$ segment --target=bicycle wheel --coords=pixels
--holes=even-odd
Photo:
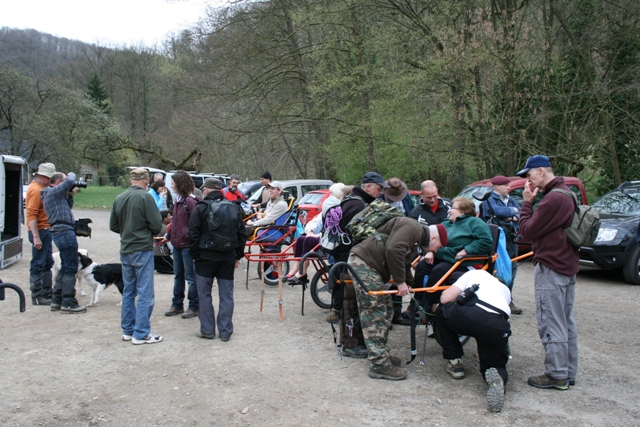
[[[289,261],[280,262],[281,268],[279,272],[277,263],[270,261],[264,261],[264,269],[265,277],[264,281],[266,285],[271,286],[278,286],[279,275],[286,276],[289,271]],[[262,274],[261,263],[257,264],[258,277],[262,280]]]
[[[328,279],[328,273],[322,269],[316,272],[313,277],[310,283],[310,290],[311,296],[315,304],[321,308],[326,309],[331,309],[331,301],[332,293],[329,288]]]

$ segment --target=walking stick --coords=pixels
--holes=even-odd
[[[284,321],[283,312],[283,300],[282,279],[282,265],[281,261],[276,261],[275,265],[276,265],[278,277],[279,295],[279,313],[280,321]]]
[[[261,295],[260,308],[260,312],[262,312],[265,294],[265,283],[264,262],[260,260],[260,264],[262,283]]]

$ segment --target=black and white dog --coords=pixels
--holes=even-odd
[[[99,301],[99,296],[102,291],[110,285],[114,284],[122,295],[124,287],[122,275],[122,264],[118,263],[106,264],[101,264],[95,263],[88,256],[80,255],[80,270],[78,274],[82,276],[82,280],[84,284],[89,286],[92,291],[91,300],[88,306],[92,306]]]

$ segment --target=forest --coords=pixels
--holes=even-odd
[[[241,175],[245,179],[255,179],[266,169],[277,179],[325,178],[354,184],[368,170],[402,178],[412,189],[425,179],[435,179],[443,195],[454,196],[466,183],[500,174],[513,175],[531,154],[545,154],[551,158],[557,175],[579,176],[594,197],[637,175],[640,157],[640,3],[636,0],[265,0],[234,2],[208,10],[196,26],[168,36],[160,46],[103,46],[61,38],[31,30],[0,28],[0,151],[21,156],[34,165],[47,160],[66,172],[87,164],[109,176],[121,175],[129,164]]]

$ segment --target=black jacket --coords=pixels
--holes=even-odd
[[[226,253],[200,249],[199,246],[200,237],[207,232],[208,222],[207,218],[208,214],[208,204],[202,201],[197,203],[194,211],[190,217],[188,238],[189,242],[189,252],[194,260],[226,260],[232,258],[239,260],[243,258],[245,245],[247,239],[244,222],[240,221],[238,225],[237,232],[238,245],[235,251]],[[221,191],[212,191],[206,196],[205,200],[222,200],[223,196]],[[237,204],[232,205],[239,210]],[[241,212],[239,211],[240,218],[242,218]]]
[[[446,218],[447,220],[449,210],[452,205],[451,200],[439,197],[438,198],[438,206],[435,213],[427,206],[425,205],[423,200],[420,200],[420,204],[417,206],[410,212],[409,217],[416,219],[419,223],[430,225],[441,224]]]
[[[367,193],[359,186],[354,186],[352,193],[349,197],[354,197],[343,201],[341,204],[342,214],[342,218],[340,222],[340,228],[344,231],[347,225],[353,217],[364,209],[367,205],[376,199]],[[354,244],[350,245],[342,245],[333,251],[336,262],[347,261],[349,253]],[[361,200],[353,196],[361,198]]]

